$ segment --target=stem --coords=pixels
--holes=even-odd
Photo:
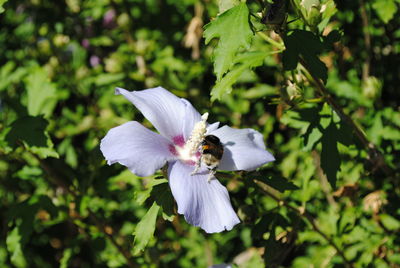
[[[370,70],[370,64],[371,38],[369,31],[369,24],[367,12],[364,0],[360,0],[360,6],[361,16],[363,27],[364,39],[366,56],[365,61],[363,65],[362,76],[362,78],[364,82],[368,79]]]
[[[321,235],[332,247],[334,247],[337,252],[341,257],[345,263],[346,267],[350,267],[351,268],[355,266],[346,258],[346,257],[344,253],[333,240],[333,239],[321,231],[321,230],[316,223],[315,219],[306,211],[305,210],[301,210],[289,204],[284,200],[281,199],[271,192],[267,185],[264,183],[256,179],[253,179],[253,181],[261,190],[264,194],[270,197],[275,200],[278,204],[284,206],[289,209],[293,211],[301,217],[308,221],[311,225],[314,231]]]
[[[377,166],[379,168],[388,176],[392,175],[392,170],[385,162],[383,154],[379,150],[373,143],[369,141],[365,134],[357,124],[353,121],[351,117],[346,114],[341,107],[337,104],[319,78],[314,75],[309,69],[307,65],[304,60],[300,56],[300,62],[307,71],[311,76],[313,81],[309,81],[314,83],[319,93],[323,96],[326,101],[342,120],[348,124],[352,128],[354,132],[357,137],[367,150],[369,156],[369,160],[372,164]]]
[[[269,36],[262,32],[257,32],[258,35],[266,41],[272,45],[276,47],[280,50],[284,50],[285,48],[285,47],[282,43],[278,42],[271,38]]]

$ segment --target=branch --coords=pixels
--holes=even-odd
[[[314,83],[319,93],[323,96],[326,101],[342,120],[348,124],[353,130],[355,134],[360,141],[367,150],[369,157],[369,161],[374,165],[381,169],[387,176],[391,176],[393,172],[389,166],[385,162],[383,154],[379,150],[373,143],[369,141],[365,134],[358,125],[354,122],[352,118],[346,114],[343,110],[335,101],[319,78],[314,75],[309,69],[307,65],[304,60],[300,56],[300,62],[310,75],[313,79],[310,82]]]
[[[321,235],[332,247],[334,247],[337,252],[341,257],[345,263],[347,267],[351,268],[355,266],[346,258],[346,257],[344,253],[333,240],[333,239],[329,237],[324,233],[321,230],[316,223],[314,218],[306,211],[305,210],[301,210],[289,204],[272,193],[266,184],[256,179],[253,179],[253,181],[261,190],[264,194],[270,197],[275,200],[278,204],[284,206],[289,209],[293,211],[301,217],[308,221],[311,225],[314,231]]]

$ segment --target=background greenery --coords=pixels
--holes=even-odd
[[[399,0],[362,0],[356,1],[302,0],[280,1],[271,6],[266,0],[241,2],[232,0],[69,0],[61,1],[39,0],[0,0],[0,130],[0,267],[205,267],[213,264],[228,263],[244,267],[400,267],[400,209],[399,205],[400,131],[400,42]],[[115,86],[136,90],[158,86],[165,87],[177,95],[189,99],[200,112],[210,112],[212,120],[240,128],[251,127],[263,133],[268,147],[277,160],[256,172],[221,173],[219,178],[229,190],[232,202],[242,221],[233,231],[210,235],[187,224],[182,217],[176,215],[175,205],[166,180],[160,172],[153,177],[139,178],[120,165],[107,166],[99,149],[99,142],[109,129],[130,120],[137,120],[151,128],[149,122],[123,97],[113,95]]]

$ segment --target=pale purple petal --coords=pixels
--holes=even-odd
[[[210,133],[217,136],[220,140],[224,147],[224,152],[218,169],[231,171],[236,170],[244,170],[248,171],[253,170],[267,163],[275,160],[272,154],[265,150],[265,143],[264,145],[262,134],[252,129],[236,129],[226,126],[224,126]]]
[[[149,130],[137,122],[132,121],[111,129],[101,141],[100,148],[108,164],[110,165],[117,162],[129,168],[131,172],[139,176],[148,176],[154,174],[155,171],[165,165],[166,161],[173,159],[174,156],[170,149],[170,142],[162,136]]]
[[[208,172],[204,172],[196,175],[190,175],[194,168],[179,161],[169,163],[168,175],[171,189],[178,206],[178,213],[183,214],[187,222],[195,226],[199,226],[208,233],[221,232],[225,230],[231,230],[234,226],[240,222],[231,205],[228,193],[225,187],[221,185],[219,181],[215,178],[208,182]]]
[[[201,121],[201,116],[197,110],[192,106],[190,102],[184,99],[181,99],[185,106],[185,114],[183,124],[183,134],[186,142],[188,140],[190,136],[195,124],[200,121]]]
[[[207,131],[206,135],[207,135],[212,132],[216,130],[217,129],[218,129],[220,122],[214,122],[216,123],[209,124],[207,127]]]
[[[179,98],[162,87],[153,88],[139,91],[134,91],[130,92],[121,88],[116,88],[116,94],[121,94],[134,104],[142,113],[154,126],[163,136],[171,140],[175,137],[182,135],[186,137],[191,134],[186,133],[191,125],[192,126],[194,121],[200,121],[200,115],[188,101]]]

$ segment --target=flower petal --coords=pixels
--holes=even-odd
[[[216,123],[209,124],[207,127],[207,131],[206,135],[207,135],[216,130],[217,129],[218,129],[220,122],[214,122]]]
[[[162,136],[149,130],[137,122],[132,121],[111,129],[101,141],[100,148],[109,165],[117,162],[128,167],[130,171],[139,176],[148,176],[154,174],[155,171],[160,168],[169,160],[174,158],[173,154],[169,151],[170,142]]]
[[[200,121],[201,116],[200,115],[187,100],[181,99],[160,86],[156,88],[154,88],[138,91],[134,91],[130,92],[121,88],[116,88],[116,94],[121,94],[134,104],[142,113],[154,126],[161,134],[171,140],[175,137],[184,134],[185,137],[190,135],[189,129],[195,122]]]
[[[199,226],[208,233],[221,232],[225,230],[231,230],[233,226],[240,222],[231,205],[228,193],[225,187],[221,185],[219,181],[215,178],[208,182],[208,172],[198,173],[192,176],[193,166],[186,165],[179,161],[176,161],[169,164],[168,174],[171,189],[178,206],[178,213],[183,214],[187,222],[195,226]]]
[[[201,121],[201,116],[199,112],[192,106],[190,102],[184,99],[180,99],[185,105],[185,114],[183,124],[183,134],[186,142],[189,138],[193,129],[195,124],[200,121]]]
[[[265,150],[265,146],[262,134],[252,129],[236,129],[226,126],[224,126],[210,133],[217,136],[220,140],[224,147],[224,152],[220,163],[218,169],[231,171],[236,170],[253,170],[263,165],[264,164],[275,160],[272,154]]]

